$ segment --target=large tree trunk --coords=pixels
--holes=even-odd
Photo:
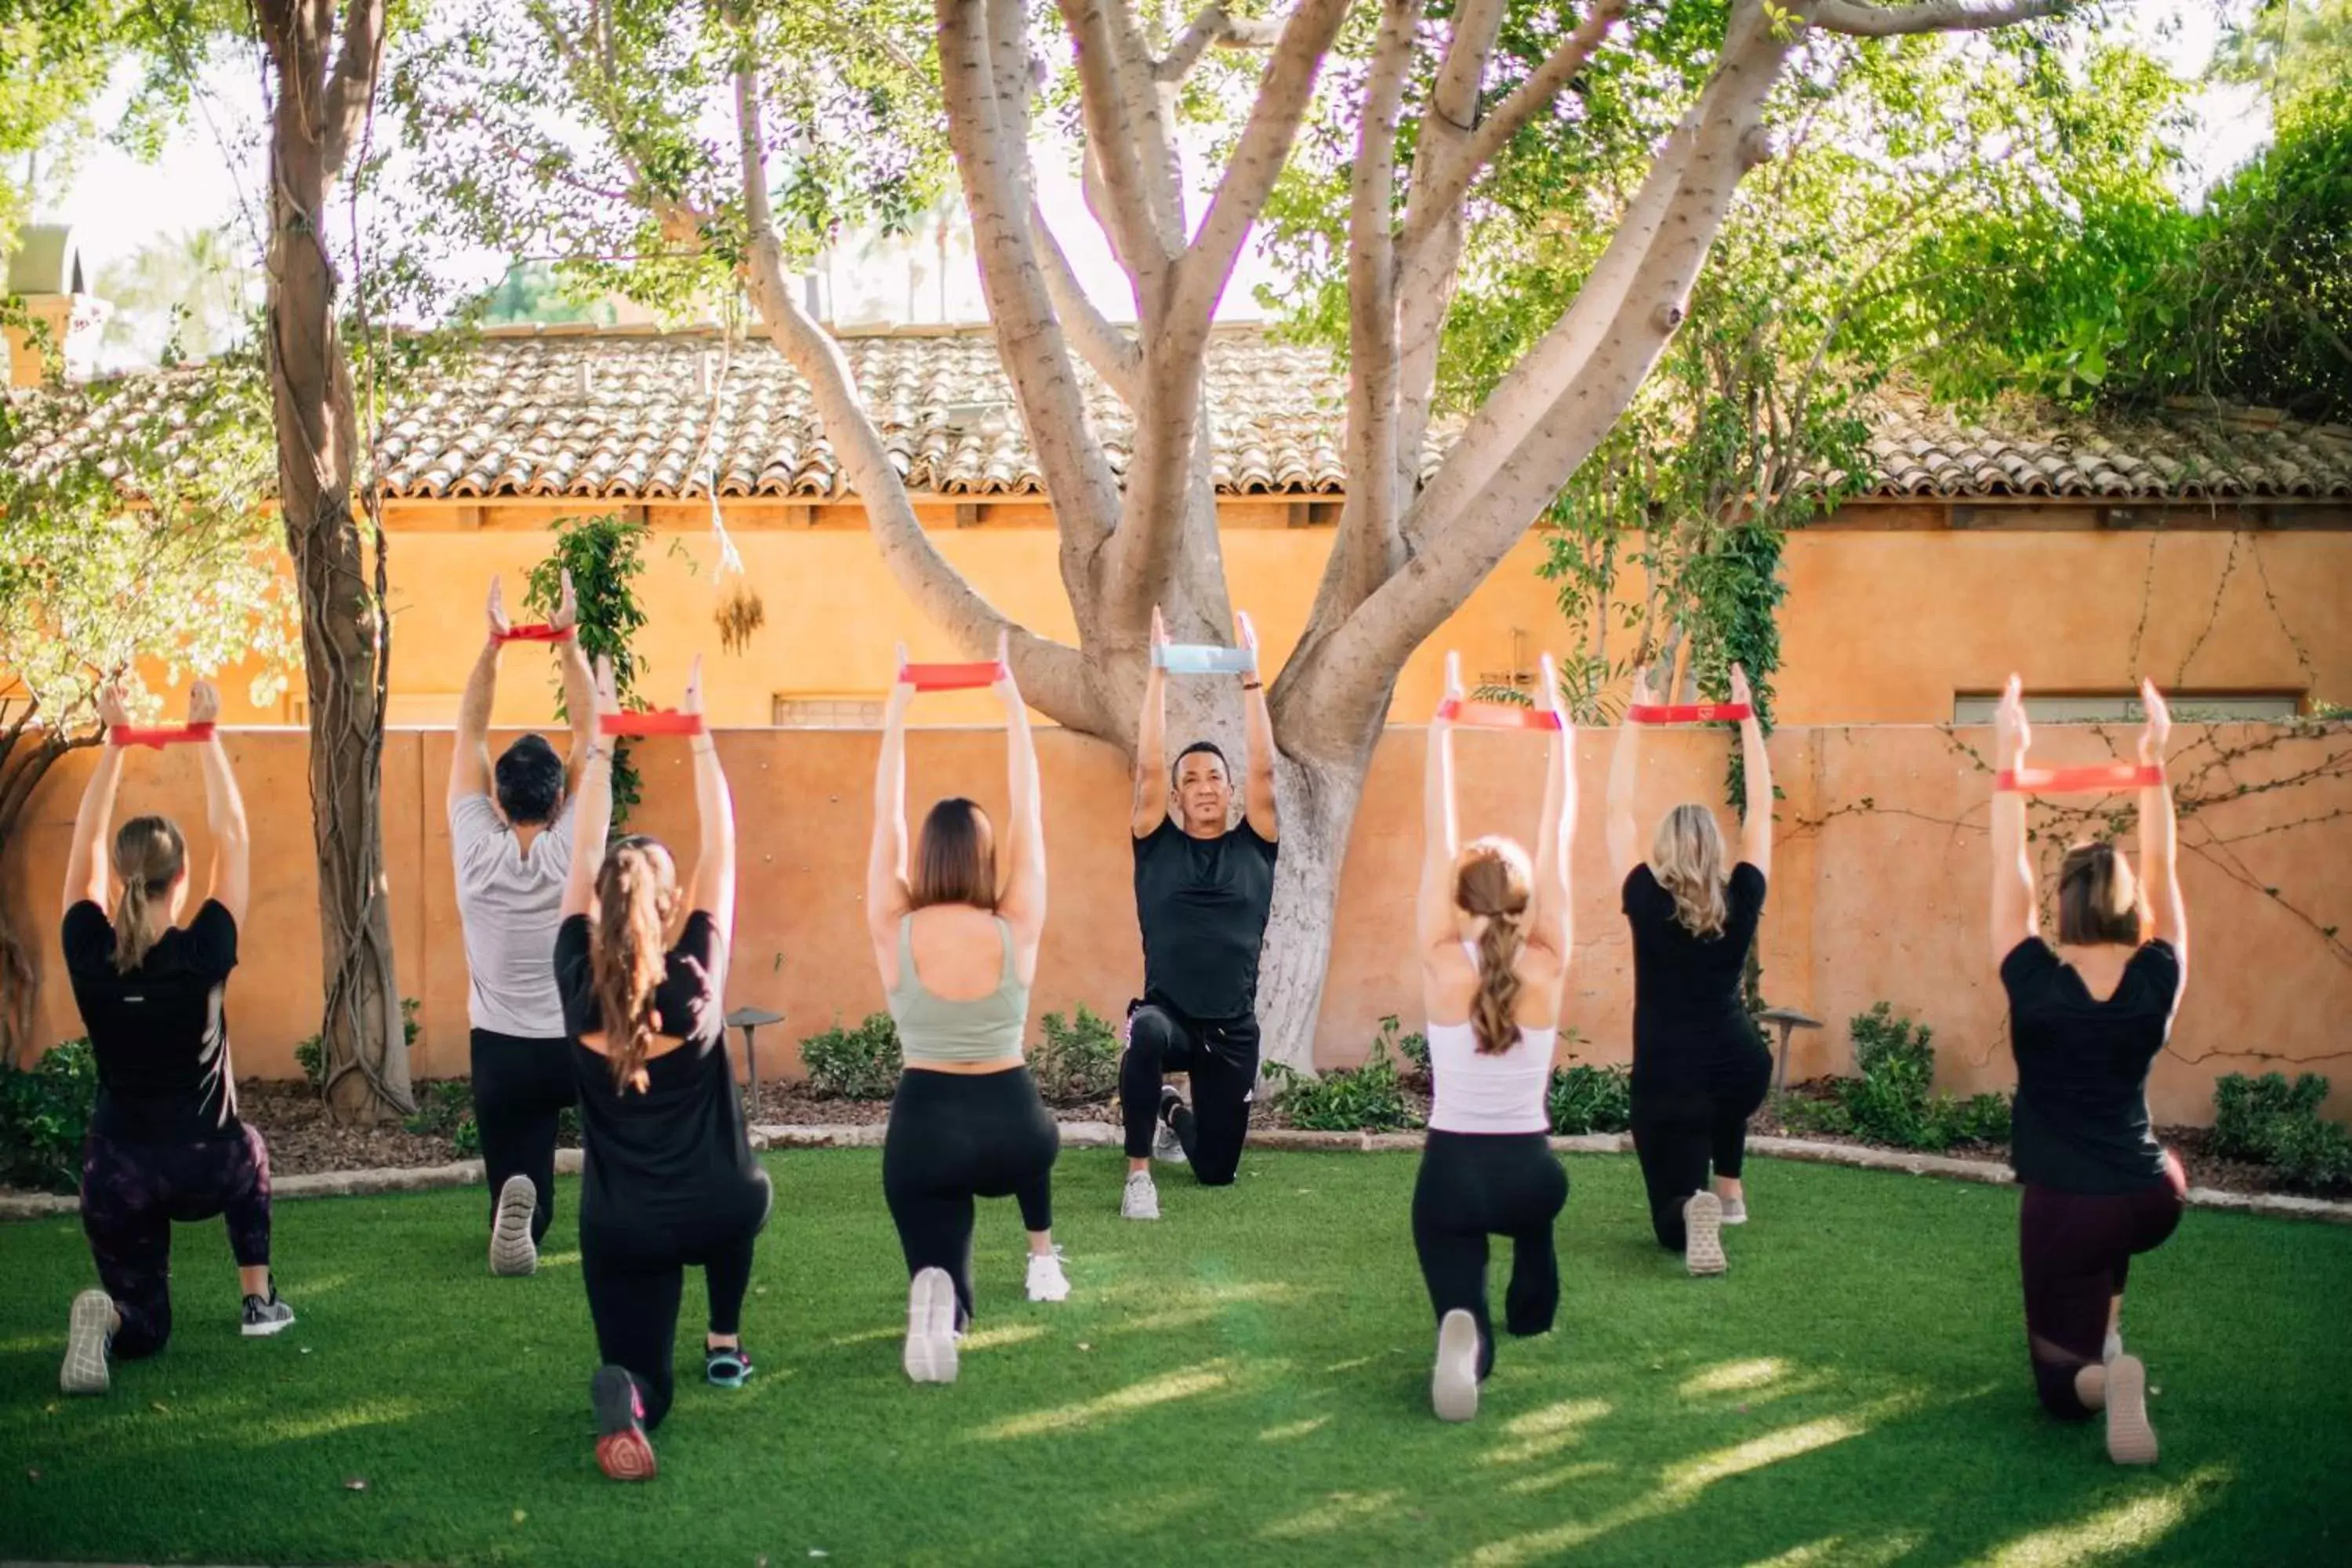
[[[17,1065],[36,1046],[39,972],[34,959],[34,932],[38,930],[38,915],[18,908],[8,881],[0,878],[0,1066]],[[0,734],[0,865],[5,865],[17,847],[19,828],[39,784],[58,759],[77,745],[47,731],[31,731],[22,724]],[[38,889],[28,890],[37,900]]]
[[[378,1120],[414,1110],[395,975],[382,845],[379,779],[391,633],[383,605],[383,540],[377,530],[373,573],[352,500],[359,440],[352,387],[335,319],[336,276],[325,240],[328,201],[373,83],[372,32],[380,37],[381,3],[352,5],[341,63],[329,71],[331,6],[262,5],[256,8],[277,71],[273,109],[268,315],[281,510],[300,590],[310,733],[310,780],[317,858],[324,1005],[321,1026],[326,1096],[338,1121]]]
[[[1284,768],[1280,795],[1280,845],[1273,907],[1262,958],[1257,1008],[1264,1059],[1304,1070],[1312,1069],[1316,1031],[1329,964],[1341,869],[1369,763],[1368,758],[1327,763],[1304,763]]]

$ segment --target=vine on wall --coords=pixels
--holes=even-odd
[[[611,660],[616,696],[625,710],[641,710],[646,704],[635,695],[635,678],[646,668],[633,650],[632,638],[648,619],[634,584],[644,569],[643,551],[651,531],[646,522],[610,514],[557,520],[553,550],[530,572],[526,602],[541,617],[552,616],[561,600],[562,574],[571,573],[578,612],[577,635],[581,648],[592,665],[600,658]],[[612,833],[621,833],[632,809],[641,797],[641,781],[625,740],[614,744]],[[556,680],[558,717],[570,721],[562,701],[560,671]]]

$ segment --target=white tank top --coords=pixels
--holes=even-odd
[[[1502,1053],[1480,1053],[1474,1023],[1445,1025],[1432,1022],[1426,1031],[1434,1093],[1428,1128],[1447,1132],[1490,1134],[1550,1132],[1548,1097],[1557,1028],[1519,1028],[1516,1041]],[[1465,943],[1475,966],[1475,949]]]

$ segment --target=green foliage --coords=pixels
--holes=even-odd
[[[2326,1194],[2352,1191],[2352,1130],[2320,1115],[2330,1087],[2325,1076],[2305,1073],[2291,1082],[2275,1070],[2255,1078],[2229,1073],[2216,1081],[2212,1152],[2223,1157],[2268,1165],[2284,1185]]]
[[[425,1091],[417,1095],[417,1110],[404,1121],[404,1129],[411,1134],[458,1138],[461,1127],[470,1129],[473,1122],[472,1087],[468,1079],[451,1079],[419,1087]]]
[[[1266,1063],[1264,1070],[1275,1085],[1278,1108],[1291,1126],[1306,1130],[1384,1131],[1406,1130],[1417,1124],[1403,1092],[1403,1080],[1396,1058],[1391,1054],[1391,1032],[1384,1027],[1362,1067],[1310,1075],[1279,1063]]]
[[[95,1057],[88,1039],[79,1038],[56,1045],[33,1068],[22,1069],[0,1062],[0,1186],[64,1193],[78,1190],[85,1138],[99,1089]]]
[[[559,1147],[572,1148],[581,1146],[583,1133],[579,1110],[575,1104],[563,1107],[559,1113],[557,1126],[557,1141]]]
[[[1375,1046],[1392,1048],[1415,1074],[1425,1079],[1430,1072],[1430,1055],[1426,1035],[1420,1031],[1402,1032],[1400,1016],[1390,1014],[1380,1020]]]
[[[635,584],[644,569],[643,551],[651,532],[647,523],[614,514],[557,520],[553,550],[530,572],[525,605],[542,619],[552,617],[561,603],[562,574],[572,575],[578,616],[576,636],[581,650],[593,667],[600,658],[611,661],[616,698],[625,710],[639,710],[646,705],[635,694],[635,679],[646,668],[633,652],[632,637],[649,619]],[[641,800],[641,780],[625,741],[614,742],[611,772],[613,795],[612,832],[620,834],[633,807]],[[555,677],[558,717],[567,719],[559,670]]]
[[[1935,1063],[1931,1027],[1895,1016],[1890,1003],[1881,1002],[1849,1022],[1859,1077],[1837,1079],[1835,1100],[1811,1117],[1823,1130],[1849,1134],[1870,1142],[1903,1149],[1939,1151],[1963,1142],[2000,1142],[2010,1136],[2010,1102],[2003,1095],[1981,1094],[1961,1100],[1933,1091]]]
[[[1069,1021],[1059,1012],[1047,1012],[1040,1020],[1042,1039],[1028,1051],[1028,1062],[1043,1098],[1050,1104],[1084,1104],[1101,1100],[1116,1094],[1121,1046],[1115,1027],[1082,1004]]]
[[[1630,1070],[1624,1067],[1580,1064],[1552,1072],[1547,1100],[1552,1131],[1559,1136],[1624,1131],[1630,1125]]]
[[[322,1035],[313,1034],[297,1044],[294,1049],[294,1058],[305,1079],[313,1089],[322,1088],[324,1080],[324,1047]]]
[[[262,299],[263,276],[253,257],[245,254],[232,228],[224,226],[189,229],[156,237],[128,257],[101,268],[96,291],[114,308],[103,328],[100,349],[103,365],[174,365],[187,360],[208,361],[250,340]]]
[[[802,1041],[802,1058],[810,1093],[819,1099],[888,1100],[895,1092],[901,1064],[901,1056],[894,1021],[887,1012],[877,1012],[850,1030],[837,1025]]]
[[[510,266],[504,279],[486,296],[478,322],[486,326],[529,322],[549,324],[589,322],[603,326],[614,325],[616,314],[610,303],[600,300],[583,301],[565,287],[550,264],[541,261],[518,261]]]

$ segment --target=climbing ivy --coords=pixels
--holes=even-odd
[[[633,649],[633,637],[649,619],[634,585],[644,566],[643,551],[651,532],[646,522],[610,514],[568,518],[554,522],[554,549],[529,573],[527,605],[541,616],[551,616],[561,600],[562,574],[570,572],[578,612],[578,642],[592,665],[601,658],[611,661],[616,695],[624,710],[637,710],[645,705],[635,695],[635,678],[646,668]],[[641,797],[641,781],[625,741],[614,747],[612,828],[616,835]],[[567,720],[559,677],[557,683],[559,716]]]

